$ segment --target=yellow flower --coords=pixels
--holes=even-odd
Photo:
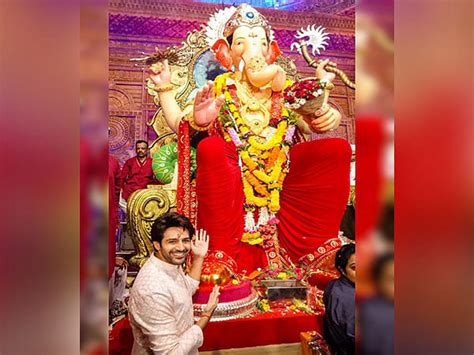
[[[277,165],[272,171],[272,173],[270,175],[270,181],[278,181],[278,179],[282,170],[281,168],[282,167]]]
[[[276,189],[275,189],[271,191],[270,203],[268,207],[269,207],[270,211],[275,214],[275,213],[279,211],[280,207],[279,202],[279,191]]]
[[[270,306],[268,300],[269,299],[262,299],[257,302],[257,308],[264,312],[266,312],[270,310]]]
[[[280,272],[279,274],[278,272],[277,279],[281,279],[284,280],[288,279],[288,276],[286,272]]]
[[[249,153],[252,153],[256,155],[260,155],[262,153],[261,150],[260,150],[255,147],[251,145],[248,150]]]
[[[257,245],[263,243],[263,238],[260,237],[260,238],[253,239],[249,240],[248,244],[253,245]]]
[[[260,180],[268,184],[272,182],[272,180],[268,175],[263,172],[259,170],[254,170],[252,173]]]
[[[241,239],[241,241],[247,243],[251,245],[255,245],[263,243],[263,239],[261,236],[260,232],[247,232],[245,233],[244,233]]]

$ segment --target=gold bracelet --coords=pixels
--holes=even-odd
[[[209,319],[211,318],[211,315],[207,313],[203,312],[201,315],[201,317],[205,317]]]
[[[194,130],[199,131],[207,131],[211,125],[211,123],[210,123],[206,126],[202,127],[202,126],[197,125],[196,121],[195,123],[193,112],[189,112],[184,118],[185,120],[189,122],[190,125]]]
[[[170,83],[165,85],[159,86],[154,86],[153,90],[159,93],[161,92],[165,92],[170,91],[174,89],[174,85]]]

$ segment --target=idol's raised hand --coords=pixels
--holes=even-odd
[[[194,102],[194,119],[196,124],[203,127],[206,126],[212,122],[217,118],[219,111],[225,99],[223,95],[219,97],[215,98],[213,91],[213,82],[209,81],[206,85],[197,92]]]
[[[158,62],[151,65],[147,71],[151,80],[153,81],[155,85],[159,86],[163,86],[169,84],[171,79],[171,75],[169,67],[168,60],[166,59],[162,62]]]
[[[199,230],[198,230],[194,237],[192,241],[192,246],[191,246],[193,254],[197,257],[202,257],[203,259],[206,255],[208,250],[209,244],[209,236],[208,236],[206,231],[202,229],[201,229]]]
[[[321,108],[316,111],[313,119],[308,122],[311,129],[312,130],[317,133],[323,133],[332,130],[336,129],[339,125],[342,117],[340,112],[336,109],[332,107],[328,104],[324,104]]]
[[[316,78],[325,81],[331,82],[335,79],[335,74],[330,72],[325,71],[325,66],[329,64],[331,66],[335,67],[337,64],[333,62],[330,62],[329,59],[324,59],[326,60],[322,60],[318,61],[318,65],[316,69]]]
[[[324,102],[321,108],[318,109],[314,114],[314,116],[309,118],[310,119],[305,119],[308,124],[313,132],[319,133],[323,133],[332,130],[336,129],[339,125],[341,121],[342,116],[340,112],[336,109],[332,107],[328,104],[328,92],[326,92]],[[319,61],[316,70],[316,77],[322,81],[331,82],[335,78],[335,74],[326,71],[324,67],[327,65],[336,66],[336,64],[327,59]]]

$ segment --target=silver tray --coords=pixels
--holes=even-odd
[[[270,280],[262,280],[262,282],[267,288],[272,287],[301,287],[302,285],[296,280],[295,279],[285,280],[272,279]]]
[[[217,321],[222,321],[240,318],[242,318],[248,315],[256,308],[255,306],[258,300],[258,294],[255,289],[252,289],[252,293],[247,297],[236,301],[224,303],[219,303],[210,321],[212,322]],[[199,319],[200,315],[204,310],[207,304],[193,304],[194,312],[194,317],[196,321]]]

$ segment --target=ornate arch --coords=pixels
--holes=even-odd
[[[114,82],[109,88],[108,102],[109,104],[109,111],[114,111],[135,110],[136,106],[133,99],[131,95],[124,90],[120,88]]]

